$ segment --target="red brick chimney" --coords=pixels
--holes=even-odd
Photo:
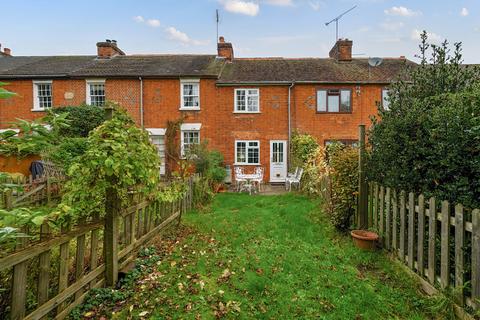
[[[99,42],[95,45],[97,45],[97,57],[99,58],[106,59],[119,55],[125,55],[125,53],[119,48],[118,48],[116,40],[108,40],[108,39],[104,42]]]
[[[11,56],[11,49],[9,48],[4,48],[3,53],[1,50],[1,43],[0,46],[0,56]]]
[[[333,48],[331,49],[329,53],[329,57],[337,60],[338,61],[351,61],[352,59],[352,49],[353,41],[348,39],[338,39]]]
[[[226,59],[227,61],[231,62],[234,58],[234,53],[232,44],[228,42],[225,42],[225,40],[223,36],[219,36],[219,40],[217,45],[218,57],[222,57]]]

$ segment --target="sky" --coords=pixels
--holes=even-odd
[[[339,26],[339,37],[353,40],[353,54],[357,57],[398,57],[403,55],[412,60],[418,51],[419,35],[422,30],[428,31],[432,42],[439,43],[445,39],[452,43],[463,42],[464,59],[466,63],[480,63],[480,0],[474,0],[335,0],[100,0],[19,0],[11,1],[1,0],[1,13],[0,44],[12,49],[12,55],[43,55],[96,54],[95,42],[116,39],[119,47],[128,54],[216,53],[216,28],[215,9],[220,11],[219,34],[225,36],[226,41],[233,43],[235,57],[326,57],[335,41],[335,23],[325,27],[326,23],[353,6],[358,6],[340,19]]]

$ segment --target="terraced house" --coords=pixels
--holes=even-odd
[[[352,58],[352,40],[339,39],[326,58],[235,58],[232,44],[219,37],[217,55],[126,55],[114,41],[97,42],[97,54],[84,56],[12,56],[10,49],[0,54],[0,81],[7,82],[6,88],[19,94],[14,98],[0,101],[0,129],[6,129],[16,118],[33,119],[44,115],[46,108],[84,104],[102,105],[106,100],[116,101],[130,113],[138,123],[149,131],[153,142],[158,146],[161,157],[165,158],[165,135],[167,121],[185,117],[179,138],[182,152],[190,145],[208,139],[209,146],[223,152],[227,165],[265,166],[267,182],[283,182],[287,171],[289,139],[294,131],[313,134],[322,145],[334,140],[353,144],[357,138],[358,124],[369,124],[369,116],[377,113],[377,104],[385,100],[387,86],[412,62],[403,57],[378,59]],[[160,172],[165,173],[165,165]]]

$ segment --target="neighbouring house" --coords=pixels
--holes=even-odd
[[[19,94],[13,98],[0,101],[0,129],[8,127],[16,118],[33,119],[44,115],[46,108],[83,104],[101,105],[107,100],[117,101],[132,115],[138,124],[150,132],[153,143],[157,145],[161,158],[165,160],[165,137],[167,121],[185,117],[178,140],[181,150],[207,139],[210,147],[220,150],[225,156],[226,165],[250,166],[263,166],[266,170],[266,179],[270,182],[283,182],[287,171],[289,139],[294,131],[311,134],[323,145],[335,140],[353,144],[358,138],[358,124],[369,124],[369,116],[377,114],[377,104],[385,100],[387,86],[404,70],[405,66],[415,64],[404,57],[383,59],[379,66],[372,66],[366,58],[352,58],[352,40],[339,39],[326,58],[235,58],[232,44],[219,37],[217,55],[126,55],[113,39],[97,43],[97,55],[75,56],[12,56],[9,52],[0,56],[0,81],[8,82],[7,89]],[[163,164],[161,172],[166,172]]]

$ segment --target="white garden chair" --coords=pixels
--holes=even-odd
[[[294,172],[292,173],[287,173],[287,177],[285,179],[285,189],[288,190],[290,185],[289,180],[297,176],[298,172],[300,168],[298,167],[296,167]]]
[[[256,184],[258,192],[260,192],[263,185],[264,179],[264,171],[265,171],[263,167],[256,167],[254,171],[255,178],[251,180]]]
[[[286,179],[286,186],[288,191],[291,191],[292,187],[292,185],[296,185],[298,191],[300,188],[301,179],[303,174],[303,168],[300,168],[297,173],[296,176],[292,177]]]
[[[235,178],[235,183],[236,191],[238,191],[238,193],[241,189],[241,185],[246,182],[245,175],[242,167],[236,167],[234,168]]]

